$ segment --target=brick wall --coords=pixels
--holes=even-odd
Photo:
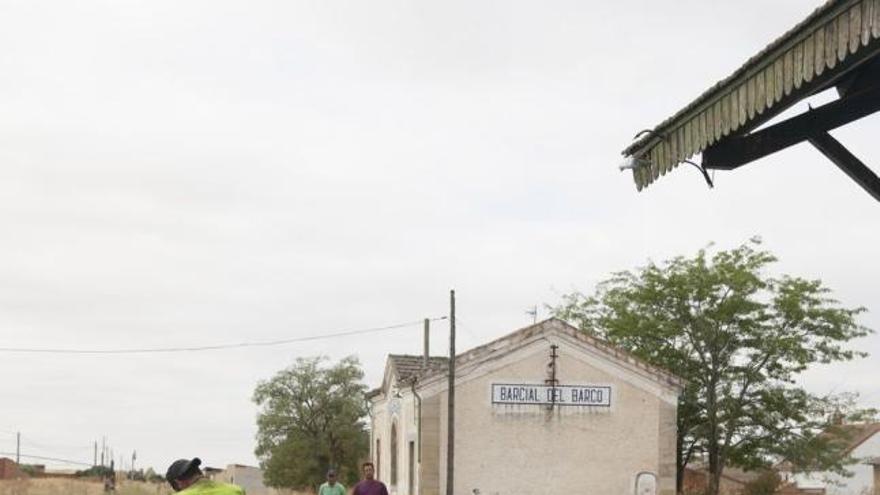
[[[17,464],[12,460],[8,458],[0,458],[0,479],[14,479],[24,477],[24,475],[18,468]]]

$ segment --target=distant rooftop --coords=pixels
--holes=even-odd
[[[389,357],[397,373],[399,381],[407,381],[424,373],[447,369],[448,363],[448,357],[432,356],[428,359],[427,367],[424,366],[424,358],[420,355],[391,354]]]

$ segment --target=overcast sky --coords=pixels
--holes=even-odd
[[[589,291],[611,272],[695,251],[711,242],[728,249],[757,234],[781,260],[775,270],[824,280],[844,304],[869,308],[861,323],[880,329],[879,205],[815,150],[803,144],[717,178],[711,191],[695,169],[682,168],[638,194],[629,173],[619,173],[620,153],[635,133],[668,117],[812,11],[819,0],[657,1],[248,1],[0,1],[0,8],[0,347],[93,348],[189,346],[293,338],[386,325],[447,314],[449,288],[457,289],[461,349],[481,344],[531,322],[525,311],[573,290]],[[20,430],[23,453],[91,462],[93,441],[106,437],[116,453],[162,471],[177,457],[201,456],[207,465],[254,464],[255,407],[250,399],[255,385],[304,355],[360,356],[371,388],[377,386],[388,352],[421,352],[419,325],[384,333],[266,348],[165,355],[92,356],[0,353],[0,452],[12,452]],[[860,391],[863,405],[880,406],[876,373],[880,336],[874,335],[855,344],[875,356],[858,362],[810,372],[803,381],[814,393]],[[876,114],[833,133],[875,170],[880,170],[876,140],[880,119]],[[433,349],[445,352],[446,322],[434,325]]]

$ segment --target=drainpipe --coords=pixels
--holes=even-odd
[[[411,390],[416,400],[417,408],[417,412],[416,416],[417,420],[417,441],[418,443],[417,460],[420,465],[421,460],[422,444],[421,439],[422,407],[422,401],[421,396],[417,393],[416,389],[417,379],[414,379],[411,384]]]
[[[375,442],[375,421],[372,404],[372,399],[366,399],[365,402],[367,413],[370,419],[370,435],[369,442],[370,461],[375,462],[374,444]]]

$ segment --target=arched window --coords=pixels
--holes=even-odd
[[[636,475],[635,485],[636,485],[635,489],[636,495],[655,495],[657,492],[657,479],[655,474],[650,472],[641,472]]]
[[[393,422],[391,427],[390,450],[390,485],[397,485],[398,465],[398,440],[397,423]]]

